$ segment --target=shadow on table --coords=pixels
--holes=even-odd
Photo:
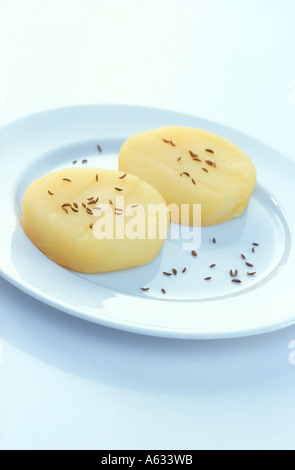
[[[295,338],[295,327],[264,335],[240,339],[205,341],[166,339],[138,335],[100,326],[70,316],[41,303],[15,288],[4,280],[0,280],[0,292],[2,308],[0,315],[1,334],[4,339],[31,356],[52,366],[96,382],[122,388],[173,394],[181,391],[191,394],[201,394],[243,389],[262,384],[280,381],[292,370],[288,360],[290,352],[288,348],[289,342]],[[22,306],[16,311],[15,305]]]

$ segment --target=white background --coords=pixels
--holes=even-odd
[[[0,369],[0,448],[5,449],[174,449],[295,449],[294,425],[295,415],[295,366],[289,363],[289,342],[295,339],[295,327],[270,334],[251,338],[217,341],[183,341],[144,337],[89,324],[47,307],[0,280],[0,319],[2,362]],[[294,120],[295,116],[295,37],[294,32],[295,0],[49,0],[0,0],[0,66],[1,102],[0,125],[22,116],[49,108],[88,103],[121,103],[153,106],[186,112],[236,128],[273,146],[295,160]]]

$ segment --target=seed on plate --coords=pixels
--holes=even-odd
[[[246,260],[246,256],[243,254],[241,254],[242,259],[245,260]]]
[[[110,206],[111,205],[113,205],[113,203],[111,199],[109,199]]]
[[[75,160],[71,163],[75,165],[77,162],[77,160]]]
[[[186,175],[184,176],[190,177],[190,174],[187,172],[183,172],[179,174],[181,175],[180,176]]]
[[[68,214],[68,210],[64,207],[62,207],[62,210],[67,214]]]
[[[216,238],[214,237],[212,241],[215,245],[216,243]]]
[[[249,276],[253,276],[257,273],[255,272],[247,272],[247,275]]]
[[[63,178],[62,181],[73,183],[72,182],[71,180],[67,178]]]
[[[161,292],[164,294],[166,294],[166,290],[163,288],[162,287]]]
[[[255,248],[253,246],[252,250],[252,253],[255,253]]]
[[[203,171],[207,173],[209,173],[208,170],[209,169],[203,168],[202,169]]]
[[[173,275],[177,275],[178,272],[177,271],[174,267],[172,270]]]
[[[196,257],[197,256],[197,252],[193,250],[191,252],[192,256]]]
[[[183,157],[180,157],[176,160],[179,162],[182,158]]]
[[[119,177],[119,179],[124,179],[127,175],[127,174],[126,172],[123,176]]]
[[[87,208],[86,211],[89,215],[93,215],[93,213],[91,209]],[[97,209],[96,207],[95,209]]]
[[[97,148],[100,153],[102,152],[102,149],[100,145],[97,145]]]
[[[254,267],[254,265],[248,262],[246,262],[246,265],[250,267]]]
[[[74,202],[73,205],[77,210],[78,208],[78,204]]]
[[[243,282],[241,280],[237,279],[232,279],[232,281],[231,282],[240,284]]]
[[[114,189],[119,192],[123,191],[123,189],[121,188],[115,187]]]
[[[48,193],[51,197],[52,196],[55,194],[49,190],[48,189]]]
[[[87,161],[89,160],[85,159],[83,161],[82,159],[82,164],[85,164],[89,162]]]
[[[182,271],[182,273],[185,273],[187,270],[186,266]]]
[[[203,279],[206,281],[211,280],[213,278],[211,277],[207,277]]]
[[[254,246],[258,247],[260,245],[257,243],[253,243],[253,247]]]
[[[151,289],[149,288],[141,288],[142,291],[145,292],[149,291]]]
[[[163,272],[163,275],[168,276],[172,276],[172,273],[167,272]]]
[[[71,210],[76,213],[80,212],[78,211],[80,210],[78,210],[73,207],[71,207]]]
[[[205,151],[209,153],[214,154],[214,151],[210,149],[205,149]]]
[[[195,179],[192,179],[192,182],[195,186],[196,184],[196,183]]]
[[[91,229],[93,229],[93,224],[90,224],[89,227]]]
[[[212,268],[216,267],[216,264],[212,264],[211,266],[210,264],[210,268]]]
[[[100,181],[99,180],[99,176],[100,175],[96,174],[96,182]]]
[[[71,207],[73,205],[69,203],[64,203],[62,206],[62,208],[69,207]]]

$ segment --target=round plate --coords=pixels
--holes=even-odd
[[[295,323],[295,303],[291,291],[295,273],[293,244],[295,225],[293,201],[294,197],[295,164],[272,148],[234,130],[191,116],[157,109],[115,105],[92,105],[59,109],[32,115],[0,129],[0,142],[2,166],[0,176],[0,207],[2,222],[0,245],[1,275],[16,286],[36,298],[65,312],[93,322],[143,334],[182,338],[221,338],[242,336],[271,331]],[[59,169],[69,167],[77,160],[76,166],[83,165],[81,160],[87,160],[86,165],[93,167],[117,168],[119,149],[125,139],[135,133],[166,125],[181,125],[206,129],[233,141],[249,155],[257,168],[258,183],[248,208],[241,218],[217,226],[202,228],[202,242],[196,257],[182,245],[192,233],[182,233],[179,239],[168,238],[160,255],[149,265],[120,272],[95,275],[84,275],[66,270],[51,262],[33,245],[23,232],[21,221],[22,213],[21,205],[23,194],[30,183],[40,176]],[[237,270],[241,283],[233,283],[229,270]],[[177,274],[167,277],[162,272],[176,270]],[[149,287],[149,291],[143,292],[141,287]]]

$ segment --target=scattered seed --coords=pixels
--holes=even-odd
[[[231,270],[230,269],[230,274],[232,277],[236,277],[238,274],[238,270],[236,269],[235,271]]]
[[[253,246],[252,250],[252,253],[255,253],[255,248]]]
[[[211,277],[207,277],[203,279],[206,281],[211,280],[213,278]]]
[[[115,187],[114,189],[119,192],[123,191],[123,189]]]
[[[124,179],[127,175],[127,174],[126,172],[123,176],[119,177],[119,179]]]
[[[172,270],[173,275],[177,275],[178,272],[177,271],[174,267]]]
[[[48,194],[51,196],[55,195],[53,194],[55,193],[53,193],[49,190],[48,189]]]
[[[231,282],[240,284],[243,282],[241,280],[237,279],[232,279],[232,281]]]
[[[183,157],[180,157],[176,160],[179,162],[182,158]]]
[[[214,154],[214,151],[210,149],[205,149],[205,151],[209,153]]]
[[[91,201],[95,198],[94,197],[91,197],[87,198],[87,201]]]
[[[183,172],[179,175],[181,176],[186,175],[184,176],[190,177],[190,174],[187,172]]]
[[[64,207],[62,207],[62,210],[67,214],[68,214],[68,210]]]
[[[204,168],[202,168],[203,171],[207,173],[208,173],[208,169]]]
[[[112,206],[113,204],[113,203],[111,199],[110,198],[109,202]]]
[[[62,181],[73,183],[72,182],[71,180],[67,178],[63,178]]]
[[[216,244],[216,238],[214,237],[212,241],[213,241],[214,244]]]
[[[254,246],[258,247],[260,245],[257,243],[253,243],[253,247]]]
[[[82,164],[85,164],[89,162],[87,161],[89,160],[85,159],[83,161],[82,159]]]
[[[64,203],[62,206],[62,208],[70,207],[73,205],[69,203]]]
[[[94,205],[98,202],[99,198],[98,196],[96,199],[93,199],[88,202],[88,205]]]
[[[96,174],[96,181],[97,183],[99,179],[99,175],[97,174]]]
[[[182,273],[185,273],[187,270],[186,266],[182,271]]]
[[[250,267],[254,267],[254,265],[248,262],[246,262],[246,265]]]
[[[93,224],[90,224],[89,227],[91,229],[93,229]]]
[[[82,206],[82,207],[86,209],[86,207],[87,207],[85,203],[83,201]]]
[[[192,157],[193,161],[202,162],[202,160],[197,157],[193,157],[193,159]]]
[[[102,149],[100,145],[97,145],[97,148],[100,153],[102,152]]]
[[[163,294],[166,294],[166,290],[162,288],[161,291]]]
[[[192,256],[196,257],[197,256],[197,252],[193,250],[191,252]]]
[[[163,272],[163,275],[168,276],[172,276],[172,274],[167,272]]]
[[[130,206],[131,208],[135,208],[139,206],[138,204],[135,204]]]
[[[211,269],[217,266],[215,265],[217,264],[214,264],[210,265],[210,267]]]
[[[211,161],[208,160],[204,162],[208,164],[208,165],[216,168],[216,163],[215,163]]]
[[[75,160],[71,163],[75,165],[77,162],[77,160]]]
[[[195,180],[196,179],[192,179],[192,182],[195,186],[197,184]]]
[[[245,260],[246,260],[246,256],[243,254],[241,254],[242,259]]]
[[[194,158],[199,158],[199,156],[190,150],[189,152],[191,157]]]
[[[142,291],[145,292],[149,291],[151,289],[149,288],[141,288]]]
[[[71,207],[71,210],[76,213],[80,212],[78,211],[80,210],[78,210],[73,207]]]
[[[91,209],[87,208],[86,211],[89,215],[93,215],[93,213]],[[95,209],[97,209],[96,207]]]
[[[247,275],[249,276],[253,276],[257,273],[255,272],[247,272]]]
[[[174,147],[176,147],[176,145],[172,142],[174,141],[170,140],[162,139],[163,142],[171,145]]]
[[[78,204],[74,202],[73,205],[77,210],[78,208]]]

